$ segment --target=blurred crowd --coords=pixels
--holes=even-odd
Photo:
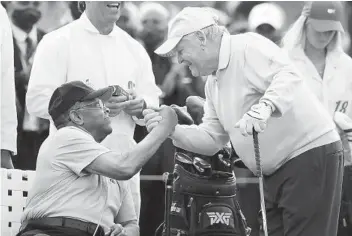
[[[151,60],[156,83],[162,91],[160,99],[161,104],[184,106],[187,97],[192,96],[205,97],[204,92],[205,78],[194,78],[186,66],[178,64],[174,59],[159,56],[153,52],[166,38],[168,31],[168,21],[186,5],[199,6],[206,6],[213,10],[219,17],[219,24],[226,26],[231,34],[236,34],[252,31],[260,34],[279,44],[282,37],[288,27],[299,15],[304,2],[267,2],[253,1],[249,2],[233,1],[229,2],[220,1],[216,2],[123,2],[121,16],[116,24],[144,46]],[[31,116],[26,109],[26,94],[33,58],[38,44],[44,35],[65,25],[79,18],[82,12],[83,2],[38,2],[11,2],[3,1],[2,3],[6,10],[10,19],[13,33],[16,101],[18,128],[17,126],[17,155],[13,157],[14,167],[18,169],[29,170],[35,170],[38,151],[42,143],[47,137],[49,133],[49,121],[44,119]],[[141,181],[141,192],[142,204],[140,224],[142,235],[152,235],[158,225],[162,221],[164,209],[160,207],[164,197],[164,188],[163,183]],[[167,140],[157,153],[144,167],[141,174],[148,175],[158,175],[172,170],[174,148],[170,140]],[[352,31],[352,25],[347,25],[349,17],[352,12],[352,4],[344,1],[346,13],[345,20],[346,33],[343,40],[344,49],[351,57],[352,53],[349,35]],[[243,200],[242,204],[248,220],[253,229],[253,235],[256,235],[256,226],[259,230],[259,223],[254,223],[257,219],[257,206],[248,206]],[[242,199],[256,197],[257,186],[242,188]],[[137,142],[144,138],[147,132],[142,126],[137,126],[134,137]],[[237,175],[250,176],[250,174],[242,172]],[[148,216],[152,211],[154,215],[151,220]],[[255,207],[255,211],[247,210],[251,207]],[[250,205],[254,201],[248,201]]]

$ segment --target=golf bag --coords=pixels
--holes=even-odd
[[[192,160],[192,158],[182,153],[176,153],[174,175],[173,188],[171,206],[165,206],[170,208],[169,224],[171,236],[248,236],[250,233],[250,229],[247,225],[236,198],[236,183],[235,178],[232,172],[217,171],[209,169],[210,173],[205,170],[202,174],[189,163],[184,161],[185,158]],[[165,234],[165,228],[164,226],[163,236],[170,236]]]

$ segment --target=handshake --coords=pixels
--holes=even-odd
[[[176,113],[174,109],[168,106],[164,106],[164,105],[159,108],[155,109],[144,109],[143,112],[144,119],[146,126],[147,129],[149,133],[153,130],[161,130],[158,132],[160,132],[168,136],[170,136],[174,131],[175,127],[178,123],[178,118]]]

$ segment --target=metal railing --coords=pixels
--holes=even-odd
[[[164,175],[141,175],[140,178],[141,181],[164,181]],[[258,184],[258,178],[254,177],[249,177],[251,178],[236,178],[236,183],[239,184]]]

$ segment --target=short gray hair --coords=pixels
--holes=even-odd
[[[222,36],[225,33],[229,33],[226,27],[215,24],[212,25],[207,27],[206,27],[200,30],[200,32],[204,33],[207,39],[213,40],[218,38]]]

